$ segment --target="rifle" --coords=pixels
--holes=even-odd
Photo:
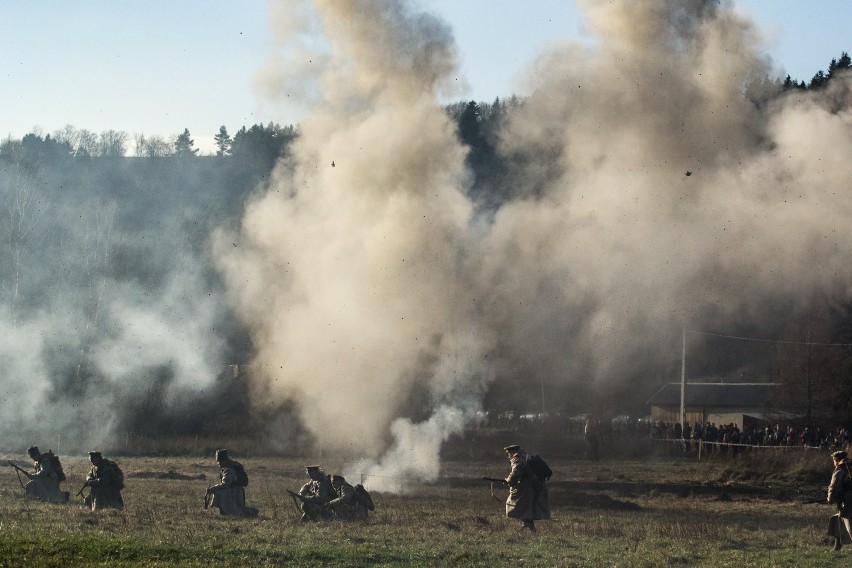
[[[206,493],[205,493],[203,506],[204,510],[208,510],[209,506],[212,501],[212,492],[208,489]]]
[[[304,503],[307,499],[303,496],[297,493],[290,490],[285,490],[295,499],[293,500],[297,499],[303,502]]]
[[[484,476],[480,479],[484,480],[489,481],[493,483],[497,483],[507,485],[507,483],[505,479],[489,477]]]
[[[20,477],[20,473],[23,473],[27,478],[32,479],[32,474],[21,468],[12,462],[12,461],[8,461],[9,465],[13,467],[16,471],[17,476],[20,484],[21,484],[22,488],[26,488],[22,481]]]
[[[484,476],[480,479],[490,482],[490,489],[492,498],[499,502],[503,501],[497,497],[494,493],[494,487],[495,483],[504,485],[508,485],[505,479],[496,478]]]
[[[292,498],[295,507],[297,511],[297,515],[303,515],[303,510],[299,505],[298,500],[305,502],[305,498],[301,495],[290,490],[286,490]]]
[[[88,481],[86,481],[81,488],[77,493],[76,496],[82,496],[82,494],[86,487],[88,487]]]

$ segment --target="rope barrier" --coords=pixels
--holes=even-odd
[[[777,445],[765,445],[710,441],[690,439],[653,438],[652,438],[650,440],[658,442],[672,443],[684,445],[688,443],[696,445],[700,444],[730,447],[757,448],[764,449],[785,449],[822,450],[826,449],[819,446],[785,445],[781,444]]]

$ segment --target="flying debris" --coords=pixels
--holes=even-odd
[[[692,172],[690,171],[686,171],[684,175],[688,177],[692,175]]]
[[[333,160],[331,163],[331,167],[335,167],[335,163]]]

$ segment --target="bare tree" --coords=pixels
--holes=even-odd
[[[23,275],[23,260],[26,247],[35,247],[43,238],[44,232],[38,230],[42,219],[48,209],[48,202],[35,190],[30,173],[22,165],[19,154],[18,159],[9,162],[9,167],[0,170],[0,213],[5,221],[0,226],[4,227],[5,238],[8,248],[11,279],[10,302],[13,325],[17,325],[17,307],[20,295]]]
[[[101,133],[99,144],[100,150],[99,154],[103,157],[123,157],[126,153],[127,133],[123,131],[108,130]]]
[[[173,154],[174,144],[159,136],[152,136],[151,138],[147,139],[145,147],[144,155],[148,157],[167,157]]]
[[[97,156],[99,153],[98,137],[95,133],[85,129],[78,130],[78,144],[75,156],[80,157],[90,157]]]
[[[147,143],[147,139],[145,137],[143,133],[134,134],[135,152],[135,156],[141,156],[145,155],[145,151]]]

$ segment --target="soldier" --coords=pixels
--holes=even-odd
[[[511,445],[504,448],[511,465],[511,471],[505,481],[509,488],[509,495],[506,502],[506,517],[520,519],[525,529],[535,532],[534,520],[546,520],[550,518],[549,499],[545,482],[536,475],[528,463],[529,454],[518,445]]]
[[[344,520],[365,520],[368,515],[368,509],[358,494],[355,487],[348,483],[342,475],[332,475],[330,478],[331,486],[336,496],[322,507],[332,512],[336,518]]]
[[[587,444],[586,454],[585,457],[590,460],[595,462],[598,461],[599,440],[598,423],[591,418],[587,418],[584,428],[584,434]]]
[[[60,483],[65,477],[58,459],[50,452],[42,454],[37,446],[33,446],[28,449],[28,455],[34,462],[35,473],[24,472],[30,480],[25,487],[25,496],[53,503],[67,503],[69,499],[69,493],[60,490]]]
[[[248,484],[248,477],[242,464],[229,458],[227,449],[216,450],[215,457],[220,468],[221,482],[208,488],[205,498],[205,508],[207,508],[207,496],[212,495],[212,501],[209,505],[219,509],[221,515],[238,516],[253,516],[257,514],[256,510],[245,505],[245,488]]]
[[[322,507],[334,497],[335,493],[328,478],[323,471],[318,465],[305,466],[306,472],[311,480],[302,486],[299,492],[301,503],[301,507],[303,514],[301,518],[301,522],[314,521],[322,519],[329,520],[332,515],[331,511]]]
[[[828,533],[834,540],[834,550],[840,550],[843,544],[852,544],[852,526],[850,522],[852,515],[852,478],[850,474],[847,453],[843,451],[837,451],[831,454],[834,467],[827,497],[828,503],[837,505],[838,513],[830,518]]]
[[[119,466],[113,461],[103,458],[100,451],[90,451],[89,456],[92,466],[91,470],[87,477],[86,486],[90,488],[90,494],[85,498],[85,502],[93,511],[106,508],[122,509],[124,504],[121,491],[124,487],[124,476]]]

